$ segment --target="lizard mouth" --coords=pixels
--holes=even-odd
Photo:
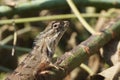
[[[58,44],[61,38],[67,29],[69,25],[69,22],[67,21],[55,21],[51,23],[48,27],[48,32],[46,29],[47,33],[47,36],[44,35],[45,39],[45,43],[47,44],[46,48],[47,46],[47,52],[49,57],[52,57],[56,47],[57,47]],[[50,26],[50,27],[49,28],[49,26]]]
[[[58,26],[57,30],[57,34],[55,34],[55,37],[57,38],[54,38],[55,40],[54,39],[55,43],[55,47],[56,47],[59,41],[67,29],[68,29],[69,23],[68,21],[61,21],[58,23],[62,24]]]

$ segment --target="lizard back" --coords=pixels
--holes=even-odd
[[[45,30],[38,35],[35,40],[33,49],[32,50],[27,56],[15,70],[12,74],[11,72],[11,75],[6,78],[5,80],[34,80],[34,76],[37,72],[38,71],[44,69],[44,67],[45,67],[50,64],[50,61],[54,53],[56,47],[59,41],[68,27],[69,24],[68,21],[54,21],[52,22],[47,26]]]

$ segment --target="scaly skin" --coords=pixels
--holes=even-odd
[[[47,67],[51,62],[52,57],[54,53],[56,47],[59,41],[63,35],[64,33],[67,29],[69,25],[69,22],[67,21],[54,21],[50,23],[45,30],[38,35],[35,41],[35,46],[34,46],[32,51],[28,55],[21,63],[12,74],[8,76],[5,80],[34,80],[35,76],[39,70],[40,71],[41,71],[45,69],[45,67]]]

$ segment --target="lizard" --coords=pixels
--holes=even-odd
[[[49,23],[45,30],[38,35],[35,40],[34,43],[33,49],[29,52],[31,53],[26,56],[26,57],[18,66],[5,80],[34,80],[35,76],[35,73],[36,75],[38,71],[41,71],[45,69],[45,67],[49,66],[52,63],[51,60],[54,54],[56,46],[57,46],[61,38],[67,29],[69,25],[69,22],[67,21],[51,21],[53,22]]]

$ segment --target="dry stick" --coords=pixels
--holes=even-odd
[[[102,17],[100,16],[97,21],[96,26],[95,24],[95,29],[96,31],[100,31],[100,28],[101,30],[103,26],[101,25],[105,25],[104,24],[107,18],[106,17]],[[103,10],[99,13],[102,15],[102,14],[106,14],[107,12]]]
[[[85,70],[91,75],[95,74],[94,73],[88,66],[82,63],[80,66],[81,68]]]
[[[17,31],[17,35],[21,35],[22,34],[30,31],[31,29],[31,27],[26,27],[22,29]],[[7,43],[11,40],[13,39],[13,35],[11,35],[9,36],[0,42],[0,45],[3,45]]]
[[[14,20],[13,21],[14,33],[13,45],[12,52],[12,56],[14,56],[16,43],[17,41],[17,35],[16,28]]]
[[[73,49],[71,51],[67,52],[59,58],[57,60],[55,64],[64,68],[61,70],[62,69],[58,70],[54,69],[50,70],[53,72],[46,74],[44,74],[39,76],[41,80],[43,80],[44,77],[44,80],[60,80],[64,78],[67,74],[68,73],[69,73],[75,68],[80,65],[80,64],[86,60],[88,60],[89,56],[95,53],[102,47],[112,39],[118,37],[120,37],[120,18],[119,18],[115,20],[112,20],[108,23],[107,23],[106,27],[108,28],[105,28],[102,32],[101,30],[101,34],[98,34],[90,36],[88,39],[83,42]]]
[[[67,0],[68,3],[73,12],[79,20],[84,27],[92,34],[95,34],[97,32],[92,28],[91,27],[85,20],[82,16],[79,11],[76,7],[73,1],[71,0]]]

